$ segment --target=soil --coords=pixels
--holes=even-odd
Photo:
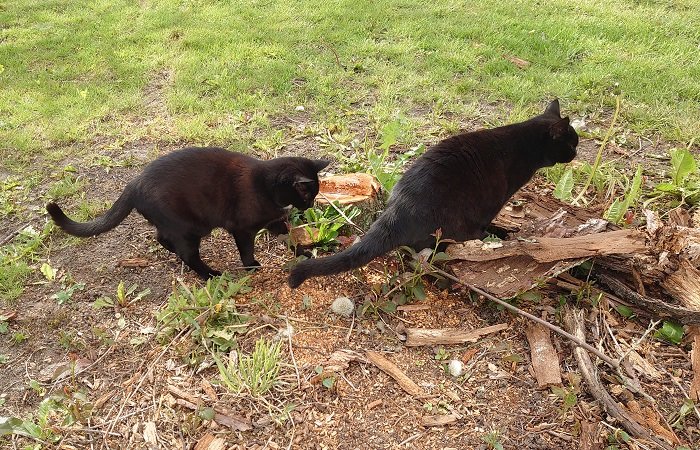
[[[524,320],[469,295],[429,286],[425,301],[412,301],[422,307],[389,313],[368,311],[363,315],[345,319],[328,310],[335,297],[348,296],[359,306],[372,294],[371,286],[397,270],[394,255],[388,255],[353,273],[310,280],[297,290],[289,290],[284,265],[294,257],[284,243],[264,233],[256,242],[256,257],[264,266],[250,276],[251,291],[236,298],[239,311],[252,317],[247,333],[238,337],[238,348],[249,353],[259,337],[274,339],[291,325],[292,337],[283,346],[284,363],[278,387],[260,398],[230,392],[218,383],[217,367],[189,365],[185,357],[191,345],[186,335],[165,343],[154,337],[155,314],[163,308],[177,285],[203,285],[176,257],[156,244],[153,229],[135,212],[110,233],[80,241],[54,233],[48,252],[50,265],[85,287],[60,306],[52,296],[62,289],[60,282],[47,282],[38,271],[18,301],[5,306],[13,314],[9,333],[0,339],[0,354],[10,355],[0,374],[1,416],[29,417],[46,395],[85,392],[93,410],[78,424],[50,424],[64,436],[54,448],[192,448],[209,434],[222,438],[229,449],[353,449],[357,448],[488,449],[500,442],[507,449],[578,448],[582,425],[601,422],[599,443],[612,439],[616,426],[584,390],[569,344],[557,337],[553,339],[560,358],[565,392],[574,393],[574,404],[565,404],[562,391],[539,388],[532,373]],[[660,417],[670,418],[679,412],[692,376],[688,347],[668,345],[646,338],[637,351],[666,372],[661,378],[642,377],[642,388],[653,394]],[[382,353],[428,394],[418,399],[404,392],[392,378],[367,361],[352,362],[328,387],[318,381],[317,371],[335,351],[348,349],[364,354],[368,349]],[[506,330],[465,345],[409,348],[402,345],[405,327],[475,329],[500,323],[509,324]],[[111,202],[138,167],[117,167],[108,171],[98,166],[79,170],[87,182],[86,198]],[[202,257],[213,267],[243,277],[237,250],[228,234],[216,232],[202,243]],[[198,400],[200,407],[220,408],[252,425],[250,430],[236,431],[180,404],[168,388],[175,386]],[[93,308],[93,302],[101,296],[114,296],[119,283],[151,289],[147,297],[126,308]],[[521,307],[556,323],[558,299],[545,297],[536,302],[522,301]],[[675,433],[692,448],[700,438],[697,418],[689,414]],[[647,324],[619,318],[613,327],[631,342],[642,337]],[[444,426],[423,426],[422,421],[426,416],[455,414],[455,422]],[[81,370],[77,375],[55,380],[56,367],[74,361]],[[455,379],[444,369],[449,358],[464,361],[465,374]],[[582,159],[588,159],[598,149],[595,141],[582,141]],[[620,403],[635,396],[621,386],[613,392]],[[150,142],[129,150],[143,160]],[[15,436],[1,444],[21,446],[31,441]],[[0,239],[20,225],[19,221],[4,224]],[[305,152],[314,153],[315,141],[297,143]],[[18,344],[7,336],[20,332],[29,338]],[[617,386],[614,375],[599,367],[609,384]],[[42,215],[31,222],[39,229],[47,219]],[[37,380],[42,389],[29,388],[29,380]],[[138,259],[143,267],[123,267]],[[66,202],[66,211],[76,205]]]

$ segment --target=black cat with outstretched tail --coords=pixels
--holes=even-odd
[[[488,226],[511,196],[529,181],[538,169],[556,164],[569,162],[575,157],[578,138],[567,117],[561,118],[559,100],[553,100],[543,113],[523,122],[500,127],[461,134],[441,141],[416,160],[395,187],[386,209],[372,225],[360,242],[337,254],[325,258],[304,260],[292,269],[288,281],[292,288],[298,287],[308,278],[339,273],[363,266],[375,258],[401,246],[408,246],[418,250],[433,247],[435,243],[434,233],[441,228],[442,238],[460,241],[484,238]]]
[[[222,274],[201,261],[199,249],[201,239],[218,227],[226,229],[235,239],[243,265],[253,268],[261,265],[254,258],[254,241],[256,233],[264,227],[274,233],[286,233],[287,207],[291,205],[303,210],[312,206],[319,189],[318,172],[328,165],[327,161],[296,157],[286,157],[264,160],[214,147],[198,148],[192,147],[172,152],[153,161],[135,178],[128,184],[113,205],[104,215],[86,223],[79,223],[68,218],[56,203],[48,203],[47,209],[55,223],[66,232],[74,236],[87,237],[103,233],[117,226],[135,209],[157,228],[157,240],[166,249],[176,254],[203,279]]]

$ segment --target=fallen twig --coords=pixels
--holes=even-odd
[[[376,366],[394,379],[404,391],[415,397],[423,397],[427,394],[421,388],[393,363],[377,352],[373,351],[366,351],[366,358]]]
[[[583,378],[587,385],[591,394],[603,407],[608,414],[618,420],[629,433],[637,438],[643,439],[654,443],[664,450],[671,450],[674,448],[665,442],[649,434],[645,428],[633,419],[629,412],[619,406],[609,393],[603,387],[598,379],[596,369],[587,353],[580,348],[574,348],[574,354]],[[564,321],[568,329],[580,339],[585,339],[584,323],[582,311],[566,308],[564,316]]]

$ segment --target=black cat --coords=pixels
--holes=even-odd
[[[254,237],[264,227],[276,233],[286,233],[286,206],[292,205],[300,209],[306,209],[312,205],[319,188],[318,172],[328,165],[327,161],[295,157],[284,157],[265,161],[219,148],[185,148],[159,158],[147,165],[141,174],[129,183],[114,204],[103,216],[86,223],[78,223],[68,218],[56,203],[49,203],[46,208],[56,224],[71,235],[86,237],[103,233],[117,226],[134,208],[157,228],[157,240],[163,247],[176,254],[203,279],[221,274],[207,265],[200,259],[199,248],[201,239],[217,227],[225,228],[235,239],[243,265],[249,267],[261,266],[254,258]]]
[[[365,265],[373,259],[399,246],[410,246],[418,250],[435,245],[435,238],[430,235],[441,229],[443,238],[461,241],[485,237],[486,228],[511,196],[531,179],[538,168],[571,161],[575,157],[578,138],[567,117],[561,119],[559,103],[555,99],[547,107],[544,113],[521,123],[457,135],[440,142],[415,161],[395,187],[386,209],[358,244],[330,257],[302,261],[292,269],[287,283],[294,289],[311,277],[335,274]]]

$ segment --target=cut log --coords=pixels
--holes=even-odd
[[[410,328],[406,329],[406,339],[405,346],[410,347],[433,345],[442,345],[457,344],[469,342],[476,342],[480,337],[507,329],[508,324],[499,324],[482,328],[475,330],[469,330],[460,328],[440,329],[430,329]]]
[[[383,198],[381,185],[375,177],[366,173],[352,173],[326,177],[319,179],[319,193],[315,201],[320,205],[326,205],[332,202],[336,202],[342,206],[353,205],[361,209],[361,214],[352,220],[359,228],[366,230],[376,218],[379,212],[383,207]]]
[[[526,337],[530,346],[532,364],[539,387],[543,388],[555,385],[560,385],[562,382],[559,364],[559,359],[551,340],[549,330],[540,324],[534,324],[525,330]]]

